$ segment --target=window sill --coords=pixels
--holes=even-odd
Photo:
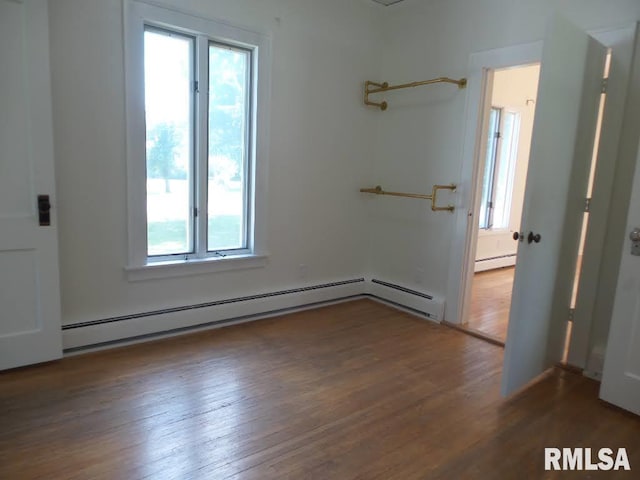
[[[268,255],[260,255],[250,254],[248,255],[240,255],[221,258],[217,257],[213,258],[149,263],[141,266],[128,266],[124,268],[130,282],[186,276],[198,275],[243,269],[260,268],[266,266],[268,259]]]

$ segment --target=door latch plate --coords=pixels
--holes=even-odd
[[[640,228],[634,228],[631,232],[629,236],[629,237],[631,241],[631,254],[635,256],[640,256]]]
[[[51,207],[49,195],[38,195],[37,199],[39,224],[41,226],[51,226],[50,211]]]

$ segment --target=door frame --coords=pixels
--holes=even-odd
[[[446,305],[445,318],[448,323],[461,324],[466,321],[470,312],[471,287],[473,279],[477,232],[475,225],[475,211],[480,200],[480,176],[483,131],[486,124],[484,117],[487,110],[488,72],[492,70],[541,62],[543,41],[495,49],[471,54],[468,69],[468,88],[466,100],[462,163],[458,189],[460,202],[455,212],[448,284],[449,300]],[[583,263],[580,278],[580,292],[577,299],[576,310],[582,320],[573,324],[568,360],[568,364],[581,368],[586,367],[591,351],[591,331],[596,303],[604,292],[597,286],[615,283],[615,277],[600,275],[600,271],[616,162],[599,162],[592,195],[600,200],[592,206],[583,255]],[[636,28],[635,24],[624,28],[589,31],[590,35],[612,50],[613,58],[599,150],[601,156],[616,159],[617,155],[629,75],[631,68]]]
[[[461,203],[454,213],[454,229],[452,251],[450,263],[449,280],[447,291],[451,292],[450,299],[446,304],[445,317],[448,323],[461,324],[467,320],[470,312],[471,286],[473,278],[478,228],[476,228],[476,210],[481,199],[481,172],[484,161],[482,153],[486,147],[482,140],[484,136],[487,123],[486,119],[487,107],[490,103],[492,71],[513,66],[532,64],[541,62],[543,41],[475,53],[470,56],[469,67],[463,149],[463,158],[458,190]]]

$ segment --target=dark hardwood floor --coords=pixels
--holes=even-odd
[[[498,394],[503,349],[369,300],[360,300],[301,313],[69,358],[49,364],[0,373],[0,479],[140,479],[428,479],[486,479],[587,478],[583,475],[543,472],[544,447],[626,447],[634,473],[617,475],[621,478],[636,478],[640,465],[640,419],[597,400],[598,384],[581,376],[557,369],[531,388],[506,401]],[[593,478],[619,478],[614,474],[593,473]]]
[[[476,273],[473,278],[472,289],[471,311],[466,327],[486,334],[504,343],[506,339],[508,326],[515,267],[508,267]]]

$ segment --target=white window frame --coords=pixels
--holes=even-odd
[[[490,109],[499,111],[498,131],[500,135],[496,141],[493,177],[491,180],[491,195],[490,202],[493,206],[485,208],[492,210],[487,215],[488,222],[486,227],[479,226],[479,235],[485,235],[493,233],[503,233],[509,231],[511,227],[511,205],[513,193],[516,165],[518,160],[518,149],[521,118],[521,113],[514,109],[497,105],[492,105]],[[498,183],[498,171],[506,164],[507,168],[507,183],[505,187],[507,194],[504,202],[506,206],[505,214],[501,220],[506,220],[506,226],[494,227],[495,221],[495,211],[496,195]],[[514,120],[513,131],[510,137],[509,156],[505,157],[505,127],[507,115],[514,115]],[[486,170],[486,160],[483,169]]]
[[[511,231],[512,224],[511,219],[511,211],[515,178],[515,174],[519,158],[518,159],[521,127],[521,112],[512,108],[502,107],[501,123],[500,130],[503,140],[500,146],[498,168],[501,168],[506,162],[507,168],[507,183],[505,187],[507,194],[504,200],[505,210],[502,220],[506,222],[506,226],[493,228],[494,231]],[[508,115],[512,115],[514,119],[513,130],[510,137],[511,142],[509,146],[508,155],[505,159],[505,147],[504,140],[506,127],[505,127]],[[495,221],[495,206],[492,215],[492,221]]]
[[[134,0],[123,0],[125,45],[126,119],[128,218],[128,264],[125,268],[131,281],[265,266],[267,259],[266,236],[268,149],[268,126],[270,82],[270,39],[268,35],[224,22]],[[246,48],[252,51],[252,75],[250,114],[251,123],[248,179],[248,215],[247,250],[231,251],[224,257],[215,255],[195,257],[163,258],[148,257],[147,250],[146,176],[144,78],[144,25],[150,25],[194,36],[207,36],[206,40]],[[197,102],[198,108],[206,108],[207,95],[201,95]],[[202,123],[194,125],[201,135],[206,135],[207,125]],[[208,49],[204,49],[199,55],[208,55]],[[206,77],[207,73],[198,71],[197,75]]]

